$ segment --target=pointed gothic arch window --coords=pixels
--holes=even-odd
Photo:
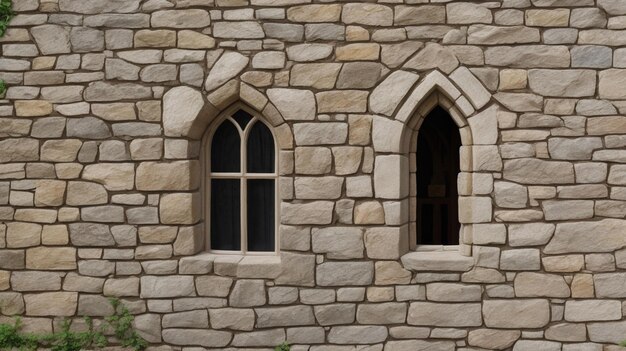
[[[460,171],[460,161],[459,150],[462,144],[459,129],[449,114],[440,107],[436,107],[427,115],[416,133],[417,137],[415,156],[416,171],[414,175],[416,187],[415,194],[415,232],[417,245],[458,245],[460,225],[458,218],[458,199],[457,178]]]
[[[207,190],[208,218],[210,230],[209,250],[214,251],[242,252],[274,252],[276,245],[276,211],[277,196],[276,183],[278,176],[276,161],[276,145],[271,129],[264,121],[240,108],[220,123],[209,141]]]

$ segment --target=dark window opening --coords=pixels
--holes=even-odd
[[[275,247],[276,166],[274,140],[270,129],[262,122],[243,110],[238,110],[218,127],[211,142],[209,194],[210,200],[210,246],[212,250],[245,251],[274,251]]]
[[[421,126],[418,134],[416,155],[417,199],[417,245],[459,245],[458,201],[457,178],[460,171],[459,149],[461,145],[459,130],[449,114],[438,106],[426,117]]]

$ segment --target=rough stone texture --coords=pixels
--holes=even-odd
[[[626,8],[622,0],[387,1],[233,0],[15,0],[16,15],[3,38],[0,76],[9,88],[0,99],[0,313],[6,323],[11,315],[21,315],[25,331],[57,329],[59,317],[94,316],[96,326],[113,311],[106,297],[117,296],[133,311],[137,330],[156,349],[269,350],[286,340],[294,350],[324,351],[613,350],[626,334],[623,318],[626,295],[626,115]],[[266,122],[274,138],[274,168],[267,174],[247,173],[273,182],[277,195],[263,198],[269,203],[240,209],[242,217],[254,220],[253,212],[276,205],[275,217],[240,229],[253,235],[260,224],[276,229],[275,246],[262,254],[207,252],[213,235],[223,234],[212,226],[211,211],[228,203],[211,204],[212,136],[220,123],[241,108]],[[447,221],[460,221],[459,246],[425,246],[417,241],[419,183],[425,169],[415,163],[417,139],[423,120],[437,105],[450,114],[462,138],[458,179],[459,211],[448,211]],[[249,179],[230,198],[255,195]],[[435,182],[426,191],[442,191]],[[255,134],[241,133],[255,143]],[[224,154],[237,148],[236,140]]]

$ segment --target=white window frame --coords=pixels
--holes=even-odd
[[[206,246],[207,252],[218,254],[260,256],[275,255],[279,254],[279,234],[280,205],[279,186],[279,152],[276,135],[271,125],[262,118],[259,113],[241,104],[237,104],[227,109],[214,123],[205,137],[202,157],[204,162],[203,189],[205,209],[205,226],[207,234]],[[240,240],[241,250],[212,250],[211,245],[211,224],[211,179],[229,179],[240,180],[240,228],[241,236]],[[274,181],[274,251],[248,251],[247,211],[247,183],[248,179],[265,179]],[[233,172],[229,173],[219,172],[215,173],[211,171],[211,150],[213,138],[217,129],[227,120],[234,124],[240,134],[240,172]],[[272,135],[274,146],[274,173],[247,173],[247,141],[251,128],[257,121],[264,124]],[[238,110],[242,110],[254,117],[248,123],[244,132],[240,126],[231,116]]]

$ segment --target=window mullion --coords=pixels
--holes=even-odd
[[[246,175],[247,169],[247,145],[246,134],[245,130],[241,132],[240,162],[241,162],[240,168],[241,172],[240,185],[241,190],[240,195],[240,212],[241,240],[240,238],[241,246],[241,252],[247,253],[248,249],[248,237],[247,233],[248,229],[247,222],[247,179]]]

